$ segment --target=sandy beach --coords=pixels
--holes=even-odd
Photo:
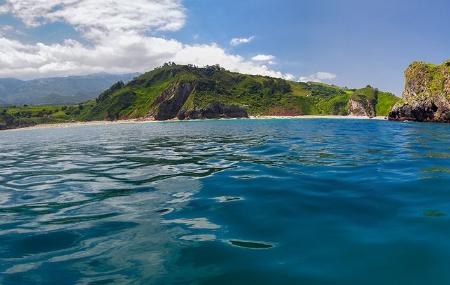
[[[45,124],[40,124],[33,126],[26,127],[20,128],[3,130],[6,131],[30,130],[36,129],[59,128],[64,128],[79,127],[88,126],[107,125],[130,124],[140,124],[145,123],[158,122],[153,120],[135,119],[131,119],[133,120],[128,120],[106,121],[98,121],[76,122],[57,123]]]
[[[85,126],[111,125],[126,124],[140,124],[162,122],[176,122],[181,121],[176,119],[164,121],[157,121],[150,119],[131,119],[127,120],[107,121],[72,122],[63,123],[45,124],[41,124],[33,126],[13,129],[3,130],[6,131],[30,130],[37,129],[60,128],[82,127]],[[303,115],[299,116],[250,116],[247,118],[239,118],[242,119],[254,120],[275,119],[341,119],[346,120],[350,119],[367,120],[386,120],[386,117],[376,117],[372,118],[361,116],[349,116],[327,115],[322,116],[316,115]],[[200,121],[211,120],[209,119],[203,119],[199,120],[189,120],[192,121]],[[220,120],[235,120],[235,118],[225,119]]]

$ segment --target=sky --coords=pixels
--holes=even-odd
[[[379,0],[375,1],[355,0],[232,0],[223,1],[195,0],[0,0],[0,77],[11,77],[25,79],[54,76],[78,75],[102,72],[116,73],[145,72],[170,61],[182,64],[192,64],[200,66],[218,64],[229,70],[251,74],[259,74],[299,81],[316,81],[356,88],[369,85],[401,96],[403,84],[403,72],[410,62],[417,60],[438,63],[450,59],[450,0]]]

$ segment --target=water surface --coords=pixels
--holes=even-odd
[[[450,125],[361,120],[309,119],[293,120],[244,120],[177,122],[75,127],[69,128],[24,130],[0,132],[0,284],[450,284]]]

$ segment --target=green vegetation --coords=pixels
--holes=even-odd
[[[403,94],[402,99],[395,104],[389,114],[389,120],[431,122],[443,122],[450,123],[450,60],[448,60],[439,65],[422,62],[414,62],[405,70],[405,88]]]
[[[401,100],[400,98],[390,93],[382,92],[378,92],[378,96],[376,108],[376,112],[377,116],[387,116],[394,105]]]
[[[81,120],[80,116],[84,110],[88,110],[92,106],[92,102],[86,102],[88,103],[66,106],[54,106],[50,105],[46,106],[28,106],[16,107],[16,106],[5,108],[0,108],[0,129],[32,126],[38,124],[61,123]]]
[[[406,82],[413,82],[417,85],[421,86],[420,90],[417,89],[414,95],[415,98],[407,98],[410,99],[419,99],[436,96],[444,96],[450,99],[450,89],[448,83],[450,76],[450,60],[449,60],[439,65],[422,62],[415,62],[411,64],[405,72]]]
[[[152,112],[152,108],[156,108],[154,101],[163,91],[178,83],[188,82],[194,84],[195,88],[184,103],[182,109],[204,108],[210,104],[215,103],[231,104],[244,107],[250,115],[348,115],[347,105],[350,98],[355,92],[355,90],[319,83],[300,83],[262,76],[246,75],[227,71],[217,66],[211,66],[203,68],[171,64],[167,64],[133,80],[129,84],[118,87],[114,86],[99,97],[96,105],[84,119],[106,119],[129,118],[140,118]],[[394,103],[397,97],[383,92],[383,106],[380,110],[381,115],[386,115],[389,104]],[[363,92],[357,96],[367,96]]]
[[[118,82],[102,93],[96,99],[77,105],[64,106],[12,107],[5,109],[0,109],[0,128],[25,126],[46,123],[55,123],[75,121],[106,120],[129,119],[146,117],[160,107],[162,93],[166,94],[165,100],[174,100],[176,86],[184,86],[188,85],[193,87],[181,103],[182,110],[190,110],[204,108],[213,103],[242,106],[251,115],[348,115],[348,102],[352,98],[360,99],[365,98],[372,102],[378,115],[385,115],[398,98],[388,93],[380,92],[370,87],[357,90],[338,87],[321,83],[306,83],[289,81],[264,76],[246,75],[228,71],[218,66],[211,66],[200,68],[190,65],[177,65],[170,63],[142,75],[126,84]]]

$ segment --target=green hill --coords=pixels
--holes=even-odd
[[[263,76],[247,75],[228,71],[218,66],[210,66],[202,68],[186,65],[166,64],[136,78],[128,83],[118,82],[102,93],[96,99],[81,104],[69,106],[48,106],[11,108],[0,110],[0,125],[26,125],[40,123],[71,121],[111,120],[141,118],[153,118],[157,120],[163,120],[175,118],[184,119],[226,117],[240,117],[260,115],[355,115],[350,107],[351,104],[365,109],[356,115],[385,116],[398,99],[393,94],[381,92],[369,86],[359,90],[343,88],[337,86],[311,82],[307,83],[297,82]]]

